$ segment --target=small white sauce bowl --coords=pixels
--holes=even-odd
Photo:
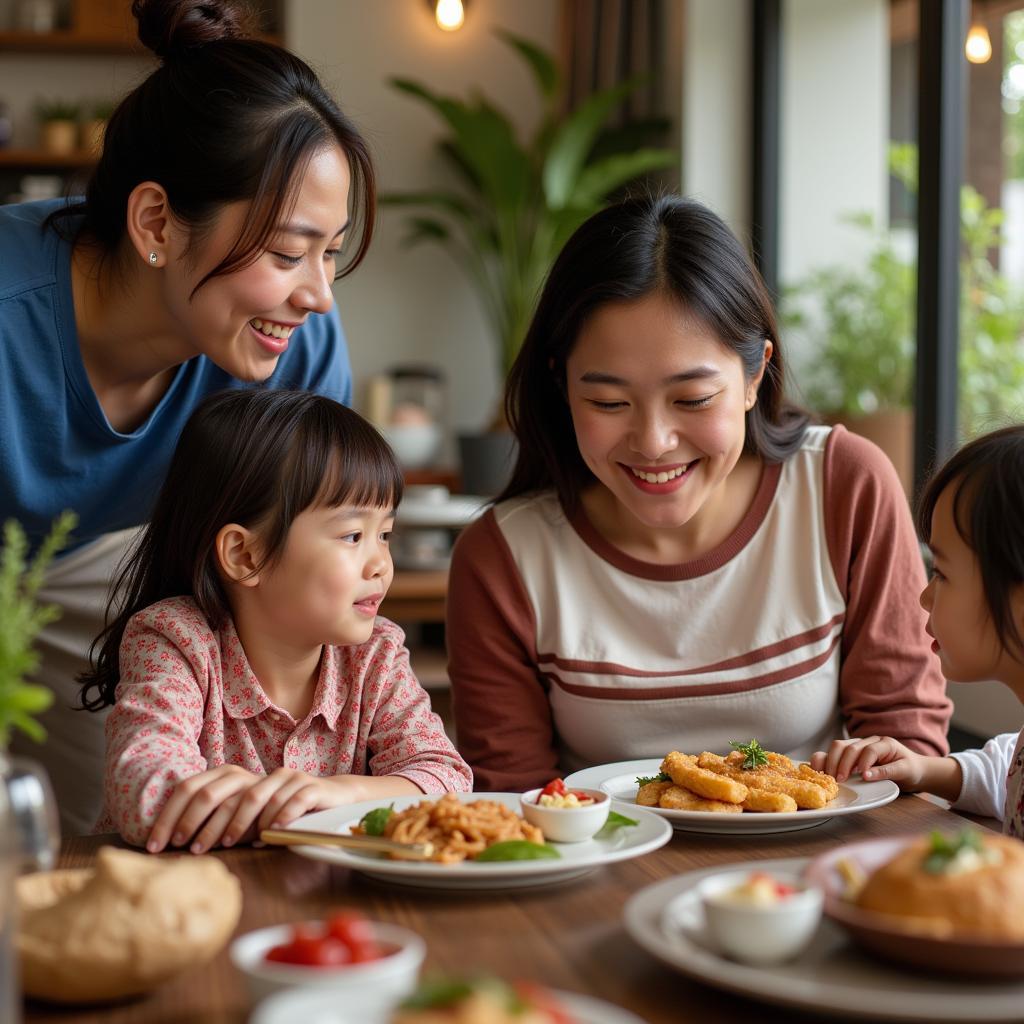
[[[542,829],[546,839],[562,843],[582,842],[591,838],[603,827],[608,818],[611,806],[609,796],[600,790],[578,789],[572,790],[592,798],[595,802],[587,806],[562,808],[543,806],[537,802],[543,789],[538,788],[522,794],[520,803],[523,816],[530,823]]]
[[[312,966],[266,961],[266,955],[271,948],[289,942],[293,936],[293,924],[273,926],[246,933],[232,942],[229,952],[233,964],[244,975],[253,1000],[260,1000],[276,992],[293,987],[331,989],[344,997],[346,1005],[368,1010],[394,1002],[415,990],[426,949],[424,940],[416,933],[399,926],[371,921],[373,936],[385,952],[380,959],[363,963],[334,966]],[[324,922],[306,922],[314,928]]]
[[[818,927],[822,914],[823,894],[820,889],[806,886],[798,876],[770,871],[771,877],[777,881],[794,887],[797,891],[776,903],[764,906],[729,901],[727,894],[745,883],[758,870],[755,862],[748,867],[714,875],[698,883],[698,891],[703,907],[708,933],[722,952],[739,961],[760,966],[778,964],[796,957],[808,946]]]

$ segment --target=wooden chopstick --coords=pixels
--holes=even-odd
[[[270,845],[294,846],[299,845],[318,845],[360,849],[368,851],[385,852],[399,858],[413,860],[427,860],[433,855],[433,843],[403,843],[377,836],[343,834],[293,829],[265,829],[260,834],[261,841]]]

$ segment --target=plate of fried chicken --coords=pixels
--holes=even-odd
[[[677,830],[710,833],[741,833],[762,834],[797,830],[818,825],[840,815],[856,813],[885,805],[899,796],[899,788],[891,781],[866,782],[855,778],[839,784],[834,778],[776,752],[763,750],[755,739],[746,744],[736,743],[733,750],[724,754],[707,751],[691,754],[671,750],[664,758],[641,759],[596,766],[568,775],[566,786],[600,789],[617,801],[639,805],[668,819]]]

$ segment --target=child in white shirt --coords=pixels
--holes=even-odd
[[[1024,424],[989,433],[967,444],[938,471],[924,492],[917,521],[922,536],[928,535],[935,567],[920,602],[929,615],[927,628],[947,679],[961,683],[998,679],[1024,703]],[[1004,833],[1024,839],[1024,732],[997,735],[982,748],[940,757],[920,755],[887,736],[835,741],[827,752],[813,754],[812,766],[843,780],[858,773],[867,781],[890,779],[906,791],[926,791],[952,801],[955,809],[1002,819]]]

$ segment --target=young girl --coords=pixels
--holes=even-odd
[[[967,444],[940,469],[926,489],[919,511],[919,529],[929,540],[934,565],[932,576],[919,600],[929,616],[927,628],[947,679],[959,682],[999,680],[1024,703],[1024,425],[992,432]],[[892,779],[906,792],[926,791],[952,801],[955,809],[1002,818],[1005,833],[1024,838],[1024,769],[1024,734],[1004,733],[989,741],[984,748],[940,757],[922,756],[889,737],[836,741],[827,752],[816,752],[811,763],[842,780],[859,773],[865,780]]]
[[[370,798],[471,789],[472,774],[452,746],[410,668],[400,629],[375,615],[394,575],[387,543],[402,490],[402,475],[388,446],[370,425],[338,402],[311,393],[261,389],[228,391],[205,401],[190,418],[180,438],[150,523],[116,585],[117,614],[99,639],[95,668],[81,677],[83,706],[91,710],[114,704],[106,725],[105,811],[100,826],[153,851],[188,844],[194,853],[251,839],[266,827],[286,824],[307,812]]]

